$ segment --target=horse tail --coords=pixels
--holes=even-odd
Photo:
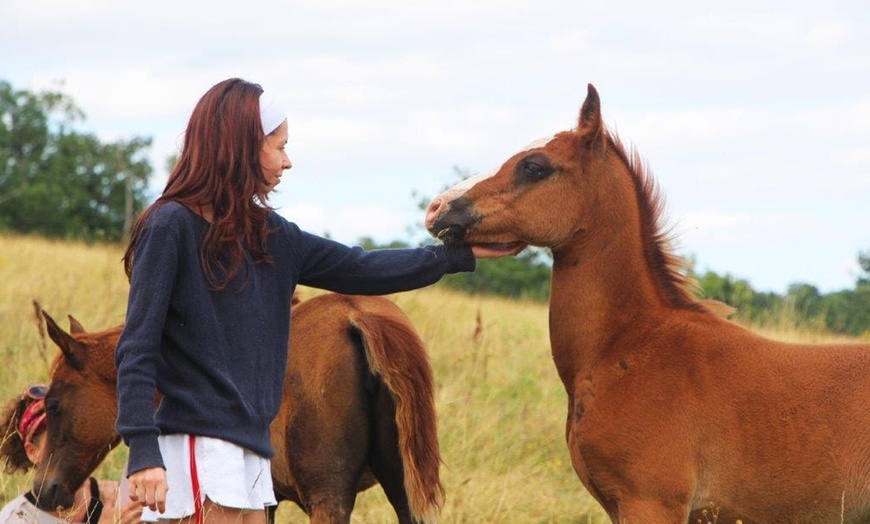
[[[399,310],[385,313],[353,312],[350,318],[351,324],[359,331],[371,372],[380,378],[392,395],[396,406],[395,416],[398,429],[399,451],[403,461],[404,485],[412,515],[418,521],[426,523],[436,523],[444,500],[444,489],[441,483],[439,471],[441,460],[438,441],[433,379],[428,357],[423,342],[403,313]]]

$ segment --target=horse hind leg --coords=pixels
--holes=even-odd
[[[404,467],[401,455],[399,451],[398,428],[395,422],[395,405],[391,396],[386,391],[380,391],[375,402],[373,426],[372,449],[370,460],[370,468],[380,484],[396,513],[399,524],[411,524],[418,522],[413,519],[404,483]]]
[[[358,480],[365,465],[361,459],[366,453],[352,446],[348,447],[338,438],[334,438],[327,432],[321,434],[319,441],[312,446],[319,449],[296,447],[294,454],[305,457],[294,463],[294,469],[297,473],[298,487],[302,496],[300,506],[310,519],[310,524],[349,524],[357,493]],[[311,436],[317,433],[306,433]]]
[[[298,383],[291,391],[293,396],[293,413],[286,428],[289,465],[294,474],[302,509],[308,514],[311,524],[349,524],[356,497],[359,480],[366,468],[371,433],[369,408],[362,383],[365,366],[360,357],[345,348],[345,358],[330,368],[329,376],[321,376],[311,384]],[[325,347],[322,354],[342,351],[342,347]]]
[[[364,348],[366,359],[373,374],[379,378],[373,407],[372,434],[372,455],[369,466],[382,485],[401,522],[435,522],[441,509],[444,493],[439,474],[440,461],[434,400],[434,383],[424,345],[408,321],[403,316],[357,313],[351,319]]]

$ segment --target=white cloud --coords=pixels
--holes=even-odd
[[[870,14],[862,1],[784,2],[777,9],[746,0],[713,6],[688,0],[646,2],[551,0],[534,3],[517,0],[450,1],[411,4],[394,0],[255,1],[246,3],[156,0],[136,5],[107,1],[9,0],[0,4],[0,48],[5,78],[20,88],[46,87],[57,78],[88,116],[87,126],[106,140],[137,134],[154,137],[155,188],[165,184],[164,159],[175,150],[192,106],[205,90],[220,79],[239,75],[281,92],[290,110],[292,169],[276,200],[313,230],[349,239],[403,229],[421,217],[409,202],[412,190],[430,194],[451,177],[453,164],[477,172],[495,167],[530,141],[573,126],[590,81],[600,90],[604,117],[648,160],[664,189],[684,245],[701,259],[732,264],[771,281],[793,262],[782,255],[815,262],[823,271],[808,273],[802,280],[840,283],[846,278],[842,261],[870,245],[858,225],[870,221],[865,195],[870,191],[870,98],[870,42],[864,37]],[[732,257],[732,252],[747,253],[763,245],[772,246],[762,257]]]
[[[849,39],[851,31],[845,23],[826,19],[816,13],[792,13],[780,11],[765,11],[759,10],[733,11],[723,7],[711,9],[709,13],[689,15],[681,20],[680,27],[686,36],[697,41],[711,41],[745,47],[761,47],[783,49],[793,52],[830,52]]]
[[[355,244],[361,237],[371,237],[384,242],[404,237],[407,218],[393,209],[388,209],[379,204],[334,206],[323,202],[301,201],[282,207],[279,212],[289,220],[295,223],[305,230],[314,233],[328,236],[344,243]]]

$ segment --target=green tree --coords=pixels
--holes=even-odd
[[[799,321],[808,321],[820,315],[821,309],[822,295],[815,286],[805,283],[794,283],[789,286],[786,296],[786,300],[793,309],[794,313]]]
[[[712,271],[708,271],[701,275],[696,274],[691,270],[689,275],[696,279],[701,289],[700,296],[726,303],[736,309],[736,317],[745,321],[760,324],[768,323],[779,319],[783,309],[784,299],[775,293],[756,292],[751,286],[749,282],[743,279],[737,279],[729,275],[720,275]]]
[[[858,258],[858,262],[863,274],[858,276],[857,283],[858,287],[865,286],[870,286],[870,251],[859,253]]]
[[[542,301],[549,300],[551,267],[548,261],[543,261],[537,252],[528,249],[517,256],[492,259],[478,259],[475,271],[471,273],[458,273],[445,276],[443,280],[447,286],[473,293],[494,294],[517,298],[525,298]]]
[[[870,332],[870,286],[860,286],[853,290],[845,290],[829,294],[823,298],[822,303],[826,327],[832,332],[850,335],[859,335]]]
[[[144,207],[147,182],[153,171],[145,156],[152,142],[150,138],[137,137],[105,144],[94,135],[76,131],[73,124],[84,120],[84,114],[69,97],[59,92],[34,93],[15,89],[7,82],[0,80],[0,228],[55,237],[119,240],[124,230],[126,206],[135,214]]]

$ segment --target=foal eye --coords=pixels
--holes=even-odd
[[[55,399],[50,399],[45,402],[45,407],[47,414],[57,416],[60,412],[60,402]]]
[[[514,175],[519,183],[535,183],[545,179],[550,176],[556,171],[545,154],[539,153],[534,153],[518,161],[514,168]]]
[[[526,160],[523,164],[523,169],[526,175],[532,178],[542,178],[550,174],[550,167],[531,161]]]

